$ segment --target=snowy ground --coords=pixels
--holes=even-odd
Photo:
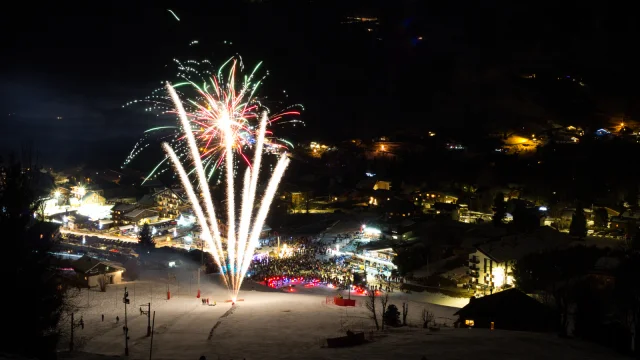
[[[170,286],[172,300],[166,300],[166,281],[157,279],[166,277],[166,273],[157,273],[153,282],[150,275],[145,280],[127,284],[131,303],[128,307],[129,343],[130,359],[149,358],[150,339],[146,337],[147,319],[139,313],[138,306],[151,301],[152,311],[156,311],[153,359],[197,359],[203,354],[209,359],[263,359],[267,358],[288,359],[351,359],[365,357],[369,359],[387,359],[398,354],[408,359],[420,359],[424,354],[430,359],[458,359],[472,356],[477,359],[492,358],[499,356],[533,359],[541,356],[570,359],[584,358],[587,350],[591,359],[610,357],[610,353],[596,348],[582,349],[590,346],[573,341],[569,347],[553,336],[522,333],[481,330],[448,329],[435,333],[430,333],[418,328],[393,329],[389,332],[375,336],[374,342],[355,348],[329,349],[320,346],[327,337],[343,336],[346,329],[370,331],[373,325],[364,306],[364,297],[352,296],[357,302],[356,308],[341,308],[327,303],[327,297],[332,297],[336,291],[326,288],[307,288],[297,285],[292,293],[263,287],[247,281],[239,297],[243,299],[233,310],[230,304],[223,301],[228,298],[226,290],[210,280],[203,287],[203,296],[217,302],[217,306],[203,306],[195,296],[197,287],[190,273],[177,274],[177,281]],[[75,329],[76,350],[108,355],[124,355],[124,307],[122,300],[124,285],[110,286],[106,293],[83,290],[74,300],[80,308],[76,314],[76,320],[82,316],[85,323],[85,330]],[[399,307],[404,300],[410,302],[408,323],[418,325],[423,307],[433,312],[437,322],[450,325],[458,308],[426,303],[426,301],[437,303],[465,302],[456,305],[463,306],[467,300],[447,298],[443,295],[424,293],[414,294],[392,293],[390,301]],[[60,348],[65,351],[69,341],[68,337],[61,340]],[[115,317],[120,316],[120,322],[116,323]],[[103,313],[106,320],[100,321]],[[551,352],[559,352],[556,357]]]

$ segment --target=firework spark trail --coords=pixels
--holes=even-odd
[[[236,238],[235,234],[236,230],[235,225],[235,195],[233,160],[233,136],[231,126],[231,120],[228,113],[224,110],[223,110],[221,122],[222,122],[225,140],[226,166],[227,198],[227,216],[228,214],[227,225],[228,230],[227,239],[227,248],[229,259],[229,271],[231,275],[235,274],[235,268]],[[236,285],[234,282],[233,284],[234,288]]]
[[[246,247],[246,242],[241,240],[248,238],[248,232],[249,222],[245,221],[245,214],[250,213],[253,207],[253,198],[249,195],[250,189],[250,182],[252,173],[251,168],[247,168],[245,172],[243,187],[242,198],[241,217],[239,227],[238,240],[238,254],[237,259],[236,268],[242,268],[243,255]],[[240,272],[236,272],[236,276],[240,277]]]
[[[222,261],[225,261],[220,257],[221,247],[216,248],[211,237],[211,232],[208,226],[206,217],[203,211],[193,187],[189,186],[184,186],[194,211],[202,229],[202,236],[207,242],[217,265],[220,266]],[[177,155],[175,153],[169,144],[163,143],[162,145],[166,153],[173,163],[183,184],[189,184],[189,178]],[[227,280],[223,277],[226,286],[229,287]]]
[[[202,235],[212,251],[215,263],[222,269],[222,276],[234,302],[238,293],[249,266],[270,207],[281,179],[288,165],[289,160],[286,154],[282,154],[269,181],[256,216],[251,224],[252,211],[256,197],[257,184],[259,172],[257,168],[248,168],[244,176],[240,228],[236,229],[233,162],[233,132],[231,126],[232,122],[224,105],[235,106],[228,102],[221,104],[211,104],[212,108],[216,108],[218,117],[214,120],[219,122],[224,132],[227,179],[227,205],[228,225],[227,250],[229,269],[225,264],[225,255],[217,228],[217,223],[211,193],[208,187],[201,156],[196,141],[190,131],[188,117],[175,90],[171,85],[167,83],[167,88],[173,100],[187,139],[187,144],[190,149],[189,154],[197,172],[197,185],[202,191],[201,196],[207,208],[208,218],[203,210],[187,172],[175,152],[168,143],[163,143],[163,147],[177,172],[190,200],[199,223],[203,230]],[[267,119],[265,114],[257,140],[258,144],[263,144]],[[261,164],[262,151],[255,151],[254,156],[254,166]]]
[[[220,249],[221,245],[220,235],[215,214],[213,202],[210,196],[205,196],[206,194],[210,194],[210,191],[204,168],[201,161],[195,161],[195,159],[200,159],[200,155],[188,118],[187,114],[174,88],[168,82],[166,86],[172,100],[174,101],[179,118],[190,150],[190,154],[194,162],[195,168],[202,192],[207,214],[208,216],[209,226],[213,231],[212,235]],[[225,265],[224,256],[222,259],[222,265]]]
[[[168,9],[168,10],[174,17],[177,21],[180,21],[180,19],[172,10]]]
[[[255,200],[255,195],[261,162],[261,156],[255,156],[250,181],[250,186],[247,193],[247,203],[251,205],[251,206],[242,206],[239,233],[240,238],[243,239],[248,236],[249,226],[253,213],[253,204]],[[264,144],[264,138],[266,131],[266,126],[268,119],[267,115],[263,114],[258,135],[256,146],[256,153],[262,153]],[[243,257],[239,259],[241,268],[244,261],[244,253],[246,249],[245,242],[241,242],[238,251]]]
[[[252,259],[251,258],[257,245],[262,228],[268,214],[269,209],[274,197],[281,179],[290,161],[286,154],[282,154],[278,162],[270,180],[261,203],[258,213],[254,222],[253,229],[248,238],[248,245],[246,250],[240,275],[240,279],[244,279]]]

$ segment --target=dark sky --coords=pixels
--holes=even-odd
[[[566,69],[588,75],[602,87],[629,94],[634,92],[637,75],[637,26],[630,10],[579,3],[550,7],[535,3],[528,5],[494,1],[454,3],[403,0],[395,1],[237,1],[113,1],[97,2],[69,1],[39,4],[21,1],[4,14],[1,63],[0,78],[0,140],[2,151],[32,142],[47,161],[55,164],[98,161],[113,166],[120,163],[143,131],[154,125],[154,119],[137,110],[120,108],[125,102],[148,95],[163,80],[172,78],[171,59],[208,59],[217,64],[238,52],[249,65],[263,60],[270,73],[262,92],[271,99],[305,104],[306,131],[291,135],[297,139],[371,136],[393,128],[423,128],[444,123],[450,110],[439,105],[444,92],[449,98],[460,91],[452,79],[466,76],[471,78],[487,69],[516,73],[531,68]],[[369,31],[361,26],[340,25],[346,16],[357,15],[377,16],[381,24]],[[172,9],[182,20],[177,22],[166,9]],[[200,41],[197,47],[187,46],[193,39]],[[281,97],[284,89],[290,97]]]
[[[154,119],[132,109],[122,110],[121,105],[128,101],[146,96],[163,80],[171,79],[176,70],[171,61],[174,57],[182,60],[206,58],[219,65],[234,54],[240,54],[249,66],[263,60],[270,74],[263,88],[263,94],[286,103],[302,103],[308,107],[303,120],[330,134],[327,127],[343,121],[338,115],[348,106],[335,107],[335,103],[364,101],[365,92],[358,83],[368,65],[353,57],[356,48],[370,45],[346,42],[340,35],[340,21],[352,11],[327,4],[320,6],[299,2],[251,3],[233,0],[204,2],[116,1],[93,3],[71,1],[40,6],[23,5],[12,9],[12,22],[3,22],[3,48],[9,50],[3,54],[0,78],[1,140],[4,150],[32,142],[48,161],[54,158],[58,162],[120,160],[144,129],[154,125]],[[355,109],[347,116],[359,118],[360,124],[367,119]],[[175,20],[167,9],[173,10],[182,20]],[[199,40],[199,46],[187,46],[193,40]],[[287,98],[282,97],[282,89],[291,95]],[[352,95],[342,99],[336,98],[342,94]]]

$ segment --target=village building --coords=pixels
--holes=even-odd
[[[470,279],[470,285],[486,294],[510,288],[514,285],[513,269],[517,261],[526,255],[546,250],[568,246],[570,242],[566,235],[548,227],[543,227],[533,233],[505,236],[485,242],[477,246],[474,252],[470,253],[468,262]]]
[[[136,209],[123,215],[122,219],[124,223],[129,224],[133,224],[142,225],[146,223],[151,223],[157,221],[159,217],[158,212],[153,210],[147,209]]]
[[[459,316],[455,326],[462,327],[471,327],[497,329],[520,331],[533,331],[544,332],[554,330],[557,324],[557,318],[553,310],[525,294],[517,289],[510,289],[499,293],[479,298],[471,298],[469,304],[458,311],[454,314]]]
[[[120,264],[108,261],[99,260],[86,255],[72,263],[72,267],[76,273],[77,279],[81,284],[89,288],[101,286],[99,285],[102,280],[106,284],[120,284],[122,281],[122,274],[125,270],[124,266]]]
[[[111,210],[111,218],[116,225],[121,225],[126,223],[126,218],[125,220],[124,215],[132,211],[138,207],[134,204],[122,203],[117,203]]]
[[[186,200],[184,192],[180,189],[168,188],[154,188],[153,193],[145,195],[138,201],[138,204],[158,212],[159,217],[165,219],[177,219],[180,215],[182,210],[188,205],[188,201]]]

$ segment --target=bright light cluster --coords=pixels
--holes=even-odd
[[[223,97],[206,97],[206,103],[194,105],[201,110],[196,113],[198,121],[206,122],[220,132],[223,139],[222,146],[225,159],[227,195],[227,225],[228,231],[226,235],[220,233],[202,154],[203,150],[199,147],[196,132],[185,130],[184,137],[189,157],[193,163],[197,186],[193,186],[188,173],[171,145],[165,142],[163,147],[168,157],[174,165],[191,203],[198,222],[202,229],[201,239],[206,241],[215,261],[222,270],[222,277],[230,293],[232,299],[236,299],[241,285],[251,262],[265,220],[279,183],[289,162],[286,152],[282,154],[269,180],[256,213],[253,206],[258,200],[256,195],[259,174],[265,142],[266,129],[269,119],[265,112],[262,116],[256,138],[253,162],[245,158],[249,165],[244,175],[239,220],[237,216],[234,192],[235,186],[235,178],[233,169],[238,133],[242,127],[233,115],[237,107],[235,99]],[[192,123],[174,87],[167,83],[167,89],[175,105],[175,111],[178,115],[183,129],[189,129]]]
[[[225,104],[224,110],[230,121],[232,148],[246,164],[250,163],[244,153],[255,146],[260,114],[268,114],[269,110],[256,95],[260,85],[266,76],[256,79],[260,63],[247,75],[242,75],[244,67],[241,57],[228,59],[216,72],[208,60],[200,61],[190,60],[182,62],[174,58],[178,71],[177,77],[182,81],[174,85],[175,91],[182,90],[178,95],[185,100],[184,104],[188,123],[181,126],[171,125],[154,127],[146,131],[124,162],[123,167],[132,161],[156,139],[169,143],[181,161],[187,160],[189,153],[185,132],[191,132],[196,141],[208,180],[229,156],[225,155],[226,148],[223,129],[219,120],[222,116],[212,104],[220,102]],[[125,106],[146,104],[145,112],[156,112],[158,116],[175,113],[171,100],[163,89],[156,90],[149,96],[142,100],[129,101]],[[289,141],[274,136],[272,131],[266,130],[263,151],[279,154],[294,146]],[[301,120],[289,118],[300,114],[301,105],[296,104],[279,113],[268,117],[267,125],[291,123],[295,126],[298,122],[304,124]],[[167,156],[154,167],[145,180],[153,179],[168,170]],[[193,173],[196,169],[190,169],[189,174]]]

